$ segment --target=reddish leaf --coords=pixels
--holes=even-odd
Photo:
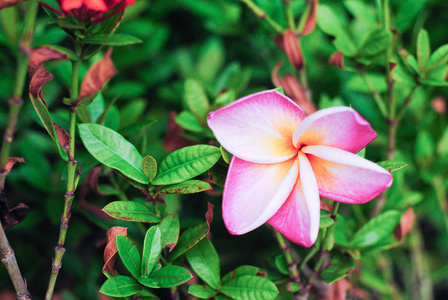
[[[181,135],[185,130],[174,121],[175,117],[178,116],[176,112],[172,111],[169,115],[167,126],[167,130],[163,144],[165,149],[169,152],[172,152],[181,148],[194,145],[197,143],[187,139]]]
[[[112,50],[109,50],[104,56],[101,60],[94,64],[88,71],[82,83],[80,97],[81,99],[86,98],[95,94],[101,91],[106,82],[117,73],[117,71],[111,59]]]
[[[394,69],[397,65],[397,63],[393,62],[389,62],[389,69],[390,71],[389,76],[393,81],[394,79],[392,73]]]
[[[48,72],[48,71],[43,64],[40,64],[36,66],[30,64],[29,67],[30,78],[29,93],[36,99],[41,99],[46,106],[46,103],[42,94],[42,87],[51,80],[54,76]]]
[[[5,167],[5,170],[4,168],[3,173],[9,174],[9,173],[14,165],[18,162],[21,163],[25,163],[25,160],[23,158],[17,157],[9,157],[7,160]]]
[[[5,8],[17,5],[24,1],[25,0],[0,0],[0,10]]]
[[[343,278],[339,280],[330,285],[330,289],[325,295],[321,293],[319,293],[318,299],[321,300],[342,300],[347,299],[346,296],[350,286],[350,284],[347,278]]]
[[[114,268],[114,264],[116,259],[116,255],[118,251],[117,248],[116,243],[116,239],[117,235],[120,235],[127,236],[127,228],[118,226],[116,226],[109,229],[106,234],[107,236],[107,244],[104,251],[104,259],[105,263],[102,269],[103,273],[107,271],[110,275],[114,276],[115,275]]]
[[[208,209],[205,215],[206,221],[208,225],[208,229],[206,235],[208,234],[210,230],[210,226],[213,219],[213,214],[214,205],[212,203],[208,202]]]
[[[69,150],[69,146],[70,138],[68,134],[65,129],[58,125],[57,123],[53,122],[53,125],[56,131],[57,137],[59,144],[66,150],[67,154]]]
[[[340,69],[344,69],[345,65],[344,64],[343,55],[341,51],[337,51],[333,53],[330,58],[329,61],[330,64],[335,66]]]
[[[412,207],[408,207],[410,208],[401,216],[400,224],[397,227],[394,232],[394,236],[398,239],[400,243],[404,240],[404,238],[410,231],[415,221],[415,215],[414,211]]]
[[[34,68],[37,67],[44,62],[46,62],[52,60],[56,60],[67,59],[69,55],[49,46],[43,46],[41,47],[37,47],[33,49],[32,49],[29,62],[30,68]]]
[[[26,217],[29,211],[29,207],[25,204],[21,203],[14,207],[13,207],[11,202],[7,197],[0,196],[0,218],[2,225],[5,230],[18,224],[23,221]]]
[[[286,54],[291,64],[296,70],[300,70],[303,68],[304,62],[304,61],[299,43],[297,38],[295,34],[290,30],[286,30],[283,37],[283,43],[284,51]]]
[[[311,8],[304,27],[302,31],[302,35],[307,35],[313,32],[315,28],[316,24],[317,9],[319,2],[318,0],[312,0],[312,2],[308,5],[311,5]]]
[[[331,212],[333,207],[333,205],[321,199],[320,202],[320,208],[329,212]]]

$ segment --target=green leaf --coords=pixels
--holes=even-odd
[[[160,165],[157,177],[153,180],[152,184],[159,185],[176,184],[192,178],[203,173],[212,167],[217,162],[221,155],[219,148],[208,145],[196,145],[194,146],[186,147],[175,151],[167,156]]]
[[[64,161],[68,161],[68,155],[64,148],[59,143],[55,127],[48,110],[46,105],[43,100],[39,98],[34,98],[30,93],[30,98],[35,110],[39,117],[44,127],[48,133],[55,143],[61,157]]]
[[[148,155],[144,157],[142,161],[142,170],[145,175],[149,180],[151,182],[155,177],[157,173],[157,163],[155,159],[152,156]]]
[[[209,190],[213,189],[212,188],[210,184],[206,182],[199,180],[188,180],[177,184],[171,185],[166,186],[157,191],[157,195],[172,194],[190,194],[197,193]]]
[[[156,215],[152,209],[145,204],[137,202],[129,201],[116,201],[110,203],[103,208],[103,211],[113,218],[122,220],[127,221],[135,222],[156,223],[160,222],[160,218]]]
[[[158,260],[162,250],[161,239],[161,232],[158,226],[152,226],[147,232],[145,237],[142,255],[141,276],[145,278],[149,277],[155,266]]]
[[[430,57],[429,60],[427,64],[426,71],[433,69],[441,65],[446,63],[448,59],[448,44],[445,44],[434,51]]]
[[[392,39],[391,33],[387,31],[380,27],[376,27],[364,38],[358,51],[359,55],[370,57],[375,56],[385,51],[389,45]]]
[[[124,175],[135,181],[145,184],[150,182],[143,172],[141,163],[143,158],[135,147],[122,136],[118,133],[102,125],[90,123],[78,124],[80,136],[86,148],[92,156],[105,165],[118,170]]]
[[[175,122],[183,128],[187,130],[192,132],[199,133],[203,132],[203,128],[196,117],[195,116],[192,112],[184,110],[180,114],[175,117]]]
[[[431,135],[428,131],[424,130],[420,130],[417,135],[417,137],[415,145],[415,156],[418,162],[425,164],[432,160],[433,156],[435,152],[435,145],[433,139]]]
[[[367,79],[371,86],[375,87],[375,91],[379,93],[387,92],[387,84],[384,78],[384,74],[372,73],[366,73],[365,75]],[[358,92],[371,94],[369,87],[361,76],[356,75],[349,78],[346,82],[346,86],[347,88]]]
[[[263,277],[251,275],[242,275],[244,276],[239,276],[222,283],[222,284],[219,290],[224,294],[237,300],[257,300],[262,299],[264,300],[275,299],[279,292],[275,284],[268,279]]]
[[[275,257],[275,264],[277,268],[282,274],[287,275],[289,274],[288,267],[284,257],[285,256],[281,254]]]
[[[68,59],[72,61],[77,61],[80,59],[78,55],[77,55],[71,50],[67,48],[57,45],[49,44],[51,45],[42,45],[38,47],[44,47],[50,49],[50,50],[58,52],[64,55]]]
[[[353,258],[347,255],[343,256],[344,255],[332,255],[331,262],[329,267],[322,271],[321,275],[321,279],[331,284],[332,283],[349,275],[349,274],[356,266]]]
[[[378,162],[377,164],[385,169],[390,172],[393,172],[401,169],[407,166],[408,166],[408,164],[404,162],[398,161],[381,161],[383,162]]]
[[[169,265],[158,270],[152,273],[150,277],[153,281],[157,283],[160,287],[165,288],[177,286],[183,284],[189,280],[193,277],[190,272],[186,269],[182,267],[174,265]]]
[[[430,55],[431,50],[430,49],[430,43],[428,34],[426,30],[422,29],[421,29],[418,35],[417,40],[417,55],[418,65],[421,73],[424,70],[428,62]]]
[[[229,90],[219,95],[218,96],[215,100],[214,105],[220,107],[226,106],[227,105],[234,101],[236,98],[235,92],[233,90]]]
[[[210,287],[205,285],[194,284],[190,286],[189,285],[188,293],[198,298],[203,299],[208,299],[214,297],[217,293],[217,291],[216,291]]]
[[[225,149],[221,146],[220,147],[221,155],[224,160],[227,164],[230,164],[230,162],[232,158],[232,154],[230,153]]]
[[[100,292],[108,296],[119,297],[126,297],[131,296],[141,291],[141,286],[135,281],[131,277],[124,276],[118,275],[120,276],[111,277],[101,286]]]
[[[393,233],[396,227],[399,223],[401,219],[401,212],[394,210],[390,210],[371,219],[365,224],[354,234],[352,239],[348,245],[352,248],[364,248],[372,246],[385,240],[389,238]]]
[[[191,267],[195,272],[202,280],[213,288],[217,288],[219,284],[220,280],[220,271],[219,256],[210,240],[208,238],[204,238],[197,244],[186,253],[186,257]]]
[[[122,235],[118,235],[116,241],[118,252],[121,259],[127,270],[136,278],[140,277],[140,270],[141,260],[140,255],[136,247],[130,239]]]
[[[183,254],[195,245],[204,238],[209,228],[208,223],[203,223],[193,228],[191,228],[182,233],[176,246],[172,252],[168,260],[172,261]]]
[[[223,277],[221,281],[223,283],[232,279],[236,277],[247,275],[254,275],[263,274],[264,272],[260,268],[248,265],[243,265],[228,273]]]
[[[208,172],[210,178],[212,183],[220,187],[224,187],[224,186],[226,179],[228,168],[228,166],[223,159],[220,159]]]
[[[330,35],[335,37],[334,43],[337,49],[343,52],[345,56],[351,57],[357,53],[357,49],[351,38],[348,33],[345,26],[341,22],[340,18],[338,16],[329,6],[322,4],[318,5],[317,18],[317,23],[321,30]]]
[[[161,242],[162,248],[167,247],[169,247],[170,251],[175,247],[179,238],[179,234],[180,228],[179,218],[177,214],[171,214],[173,215],[169,215],[162,219],[162,220],[158,225],[159,228],[161,232]]]
[[[160,288],[160,287],[156,280],[152,279],[153,278],[148,278],[140,277],[139,279],[138,277],[138,282],[143,285],[147,287],[154,288]]]
[[[87,37],[84,39],[80,40],[81,43],[86,44],[98,45],[107,46],[122,46],[135,44],[142,43],[142,40],[139,39],[131,35],[125,34],[98,34],[98,35]]]
[[[184,88],[184,100],[186,104],[189,109],[194,115],[200,123],[204,124],[208,113],[210,109],[209,101],[205,92],[202,86],[199,82],[195,80],[190,78],[185,81]]]
[[[332,226],[334,224],[334,220],[328,216],[322,216],[321,215],[320,220],[319,228],[326,228]]]

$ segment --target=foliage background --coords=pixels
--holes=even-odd
[[[273,41],[274,32],[239,1],[211,0],[192,1],[178,0],[140,0],[126,11],[126,15],[117,32],[132,34],[143,40],[142,44],[116,48],[112,56],[119,73],[110,81],[103,94],[106,104],[117,98],[106,118],[105,125],[119,132],[133,124],[138,124],[124,136],[140,149],[142,155],[150,154],[160,161],[169,153],[164,147],[168,118],[171,111],[181,112],[185,107],[182,100],[184,81],[193,77],[204,86],[210,99],[215,99],[223,89],[234,89],[238,98],[252,92],[273,88],[271,72],[278,61],[288,61]],[[433,98],[448,98],[446,86],[417,89],[398,132],[396,159],[409,163],[408,167],[394,174],[394,186],[390,189],[386,207],[404,207],[410,202],[418,215],[414,228],[401,247],[384,252],[385,261],[381,262],[375,254],[365,256],[360,263],[366,278],[355,274],[352,279],[369,294],[377,298],[391,297],[391,281],[405,299],[417,294],[422,299],[432,291],[434,299],[444,299],[448,294],[446,200],[448,153],[448,140],[446,111],[438,112],[431,105]],[[26,163],[15,167],[8,177],[6,188],[8,196],[15,204],[22,202],[31,207],[30,213],[22,223],[8,230],[7,234],[31,293],[38,299],[45,291],[63,206],[65,165],[56,158],[56,149],[41,125],[30,102],[26,102],[19,121],[11,155],[25,158]],[[356,74],[336,68],[328,63],[329,56],[336,50],[330,37],[318,27],[312,34],[301,39],[313,101],[320,107],[338,104],[351,105],[369,121],[380,136],[367,148],[367,157],[373,161],[385,160],[385,146],[387,139],[387,125],[374,103],[366,87]],[[79,188],[72,212],[63,265],[56,288],[67,299],[94,299],[105,278],[101,272],[106,229],[119,224],[129,228],[129,235],[137,241],[144,239],[133,223],[102,220],[79,205]],[[165,197],[169,211],[178,212],[185,228],[198,223],[207,210],[207,200],[215,205],[215,216],[211,229],[213,243],[220,255],[222,275],[242,264],[251,264],[267,270],[275,269],[273,258],[280,253],[270,228],[261,228],[243,236],[230,236],[225,229],[220,213],[221,197],[203,193],[183,196],[173,195]],[[441,0],[391,0],[392,24],[400,33],[398,44],[411,53],[415,53],[417,36],[421,28],[427,29],[433,50],[447,42],[448,2]],[[7,100],[11,92],[15,63],[13,47],[18,38],[23,6],[3,10],[0,14],[0,128],[5,128],[7,119]],[[64,127],[68,122],[61,99],[68,94],[71,67],[68,61],[45,64],[56,78],[44,87],[46,100],[55,120]],[[377,20],[375,1],[328,1],[320,1],[336,10],[340,19],[354,34]],[[71,42],[62,30],[49,23],[44,11],[39,12],[33,46],[53,43],[71,47]],[[281,1],[257,0],[258,4],[280,24],[284,24]],[[98,163],[78,143],[78,161],[84,162],[82,182],[89,169]],[[101,208],[121,195],[104,196],[89,192],[86,201]],[[2,268],[0,272],[0,290],[12,289],[6,270]],[[119,182],[130,199],[141,198],[139,192]],[[354,15],[347,10],[347,2],[356,2],[364,8]],[[363,215],[369,216],[374,205],[374,201],[362,206]],[[300,12],[305,1],[292,1],[296,12]],[[384,91],[384,82],[378,80],[373,83],[379,92]],[[342,215],[353,216],[349,208],[341,208]],[[110,185],[105,174],[100,181],[105,186]],[[295,247],[296,252],[303,253],[303,249]],[[209,143],[203,137],[200,143]]]

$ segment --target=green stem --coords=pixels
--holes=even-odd
[[[258,6],[251,0],[239,0],[242,2],[246,4],[248,8],[252,10],[255,15],[259,18],[263,20],[277,32],[277,33],[282,34],[284,30],[281,26],[265,13],[265,11]]]
[[[297,268],[297,263],[293,260],[290,249],[281,233],[274,229],[274,233],[277,240],[280,248],[283,253],[284,258],[287,265],[288,270],[290,279],[294,282],[298,283],[301,287],[302,286],[299,275],[299,272]]]
[[[307,1],[306,6],[303,12],[298,25],[297,30],[298,33],[302,33],[308,19],[313,4],[311,1]]]
[[[18,46],[16,72],[13,87],[13,91],[11,97],[8,102],[9,106],[8,122],[4,134],[3,142],[0,152],[0,192],[3,191],[7,173],[5,169],[6,164],[9,157],[17,122],[23,103],[22,96],[26,80],[27,70],[31,45],[33,38],[34,28],[38,7],[37,0],[29,0],[24,19],[24,27],[21,40]]]
[[[370,92],[382,115],[385,119],[387,116],[387,109],[385,104],[379,93],[378,93],[368,79],[365,73],[365,70],[362,70],[358,69],[358,72],[367,86]]]
[[[76,175],[77,162],[75,159],[75,143],[76,121],[76,106],[71,106],[69,114],[69,159],[66,164],[67,172],[67,176],[66,193],[64,199],[64,208],[61,219],[60,231],[57,245],[55,248],[55,256],[52,265],[52,269],[45,299],[47,300],[51,300],[59,271],[62,265],[62,259],[66,250],[64,247],[69,222],[71,215],[71,208],[75,193]],[[79,90],[79,77],[81,61],[72,61],[72,72],[70,94],[71,98],[74,99],[78,98]],[[75,49],[77,54],[80,55],[81,49],[75,40]]]
[[[283,0],[283,7],[285,19],[288,25],[289,29],[293,32],[295,32],[295,24],[294,17],[291,5],[289,4],[291,3],[290,0]]]

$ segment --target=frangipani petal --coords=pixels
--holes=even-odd
[[[208,124],[217,139],[225,149],[237,157],[250,162],[259,163],[276,163],[285,161],[295,156],[297,151],[291,142],[293,134],[299,122],[305,118],[305,115],[299,106],[290,99],[274,90],[270,90],[250,95],[234,102],[229,105],[208,114]]]
[[[78,9],[82,6],[83,2],[83,0],[72,0],[70,1],[66,0],[62,0],[64,1],[61,1],[61,7],[62,11],[69,11],[73,9]]]
[[[390,173],[378,165],[363,158],[355,154],[335,148],[324,146],[308,146],[301,149],[306,154],[315,174],[319,188],[320,195],[329,199],[345,203],[354,204],[360,204],[365,203],[373,199],[392,184],[392,177]]]
[[[358,152],[374,139],[378,136],[369,123],[364,119],[354,110],[348,107],[333,107],[324,109],[310,115],[304,120],[300,124],[295,131],[293,137],[293,143],[298,148],[305,145],[321,145],[334,147],[354,153]]]
[[[315,242],[318,236],[320,217],[320,202],[317,182],[310,164],[305,155],[299,152],[299,157],[300,175],[291,193],[283,205],[272,218],[268,219],[268,223],[285,236],[288,240],[306,247],[312,246]]]
[[[283,204],[292,190],[298,175],[298,160],[293,158],[285,162],[274,164],[257,164],[248,162],[233,156],[229,169],[223,195],[223,218],[228,231],[232,234],[240,235],[248,232],[260,226],[273,216]]]

